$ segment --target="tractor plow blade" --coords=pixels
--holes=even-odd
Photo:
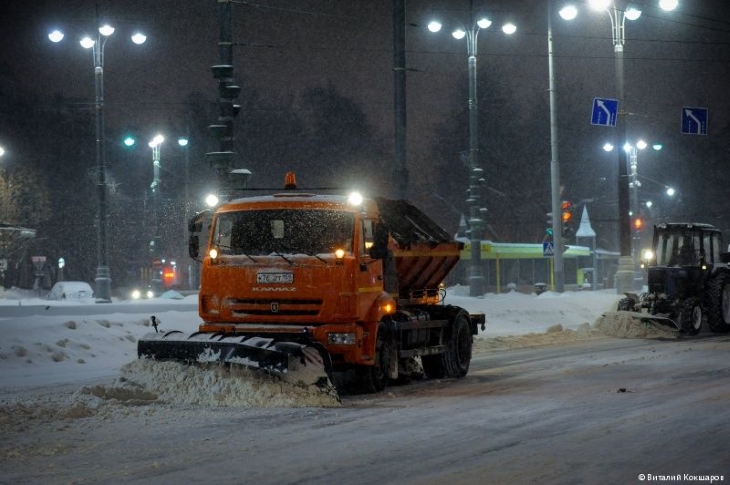
[[[661,315],[654,315],[647,313],[627,311],[614,311],[612,312],[604,312],[603,317],[608,319],[621,320],[632,319],[651,324],[663,331],[679,331],[680,329],[676,321]]]
[[[279,376],[284,380],[293,384],[314,385],[324,388],[333,386],[331,363],[328,355],[315,346],[254,336],[231,336],[230,334],[197,332],[189,335],[179,331],[172,331],[164,333],[149,333],[138,341],[138,357],[164,361],[174,361],[193,364],[224,363],[262,370]]]

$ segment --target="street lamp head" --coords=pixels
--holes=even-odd
[[[672,187],[667,187],[666,194],[669,196],[674,196],[676,192]]]
[[[516,25],[510,22],[509,22],[505,24],[504,24],[502,28],[503,33],[510,35],[515,33],[517,29]]]
[[[115,30],[113,27],[108,24],[105,24],[100,27],[99,28],[99,33],[104,36],[107,37],[113,34]]]
[[[435,20],[428,23],[427,27],[429,31],[435,33],[440,31],[442,27],[442,26],[441,22]]]
[[[93,48],[96,43],[94,40],[87,36],[81,39],[80,44],[83,48],[88,49]]]
[[[589,0],[589,6],[594,10],[599,11],[606,10],[611,4],[611,0]]]
[[[146,40],[147,39],[146,35],[145,35],[140,32],[137,32],[131,36],[131,40],[136,44],[139,45],[143,44]]]
[[[564,19],[569,21],[575,19],[578,14],[578,9],[574,5],[570,4],[560,9],[559,13],[560,17]]]
[[[466,34],[465,30],[460,28],[452,32],[452,35],[455,39],[460,40],[464,38]]]
[[[605,150],[603,151],[609,152],[613,150],[614,146],[610,143],[605,143],[602,148]]]
[[[149,143],[149,147],[154,148],[158,146],[164,141],[164,137],[163,136],[158,134]]]
[[[678,5],[678,0],[660,0],[659,3],[660,8],[665,11],[671,11],[675,9]]]
[[[179,146],[184,147],[185,147],[188,145],[189,141],[187,138],[182,137],[178,139],[178,142]]]
[[[55,43],[56,43],[60,42],[64,37],[64,33],[59,30],[56,29],[51,32],[48,35],[49,40],[50,40]]]
[[[492,23],[493,22],[489,19],[485,17],[482,17],[478,19],[476,23],[479,28],[481,29],[485,29],[490,27]]]
[[[639,9],[635,7],[631,6],[625,10],[625,17],[629,20],[634,21],[632,20],[637,20],[641,15],[642,11]]]
[[[4,156],[5,152],[4,148],[2,147],[0,147],[0,157]]]
[[[645,141],[640,139],[640,140],[637,141],[637,148],[641,150],[645,149],[648,145]]]

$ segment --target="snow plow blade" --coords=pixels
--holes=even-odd
[[[263,370],[294,384],[313,385],[323,388],[333,388],[333,378],[331,361],[328,354],[315,346],[261,337],[199,332],[187,335],[179,331],[170,331],[163,333],[149,333],[138,341],[138,357],[164,361],[174,361],[192,364],[222,363]]]
[[[607,318],[621,319],[632,318],[644,322],[653,324],[656,327],[662,330],[680,331],[679,325],[673,319],[659,315],[654,315],[647,313],[627,311],[614,311],[612,312],[606,312],[602,315]]]

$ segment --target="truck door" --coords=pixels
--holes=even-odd
[[[374,241],[375,220],[371,219],[361,219],[361,223],[359,226],[358,244],[359,264],[359,268],[357,272],[357,286],[359,305],[360,310],[359,315],[365,315],[383,290],[382,264],[382,260],[373,260],[369,254],[369,250],[372,246]]]

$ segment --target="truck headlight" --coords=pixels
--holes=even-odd
[[[356,345],[356,333],[329,333],[327,339],[328,337],[328,344],[335,345]]]

